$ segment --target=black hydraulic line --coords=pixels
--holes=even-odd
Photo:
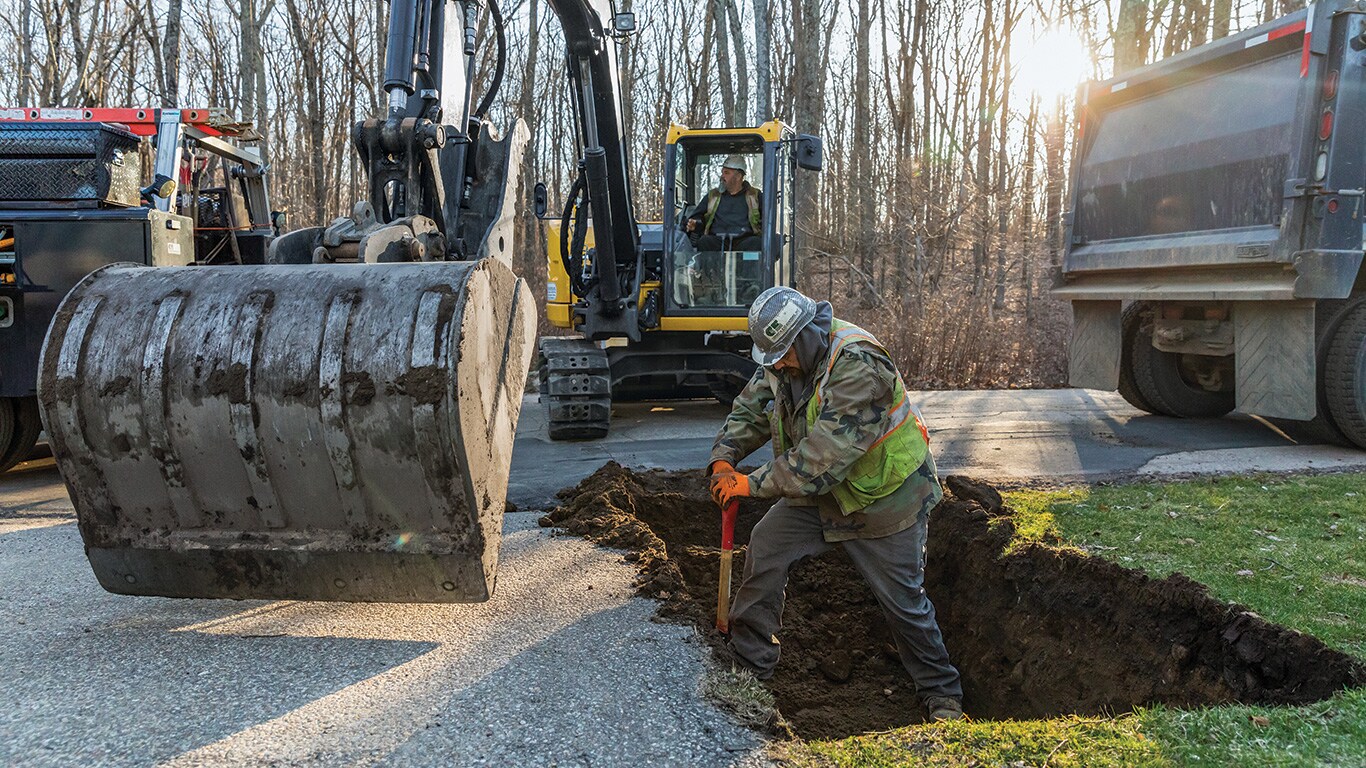
[[[425,74],[430,72],[430,36],[432,17],[432,0],[422,0],[419,11],[418,34],[417,38],[418,44],[415,65],[415,69]]]
[[[562,264],[571,283],[571,288],[576,295],[582,296],[587,293],[582,280],[582,263],[581,254],[583,238],[580,232],[583,215],[583,201],[579,200],[585,190],[582,175],[576,177],[569,191],[561,218],[560,239],[561,258]],[[575,234],[571,248],[571,215],[575,214],[573,230]]]
[[[505,34],[505,25],[504,20],[496,0],[487,0],[494,28],[498,53],[494,75],[487,91],[479,103],[474,113],[475,120],[482,120],[491,106],[501,86],[506,66],[508,52]]]

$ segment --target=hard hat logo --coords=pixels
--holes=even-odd
[[[751,306],[749,314],[749,327],[754,343],[751,353],[753,359],[761,365],[770,366],[775,364],[789,349],[802,329],[816,316],[816,303],[810,298],[791,288],[779,286],[767,290],[760,294]]]

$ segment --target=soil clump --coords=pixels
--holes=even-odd
[[[1212,598],[1204,586],[1178,573],[1161,580],[1050,542],[1006,548],[1015,536],[1009,508],[990,485],[950,476],[946,497],[930,516],[926,581],[951,658],[962,674],[965,712],[977,718],[1030,718],[1122,712],[1149,703],[1190,706],[1222,703],[1295,704],[1321,700],[1346,687],[1366,684],[1366,666],[1309,636],[1268,622],[1247,609]],[[798,563],[790,575],[782,636],[782,659],[768,686],[790,731],[804,738],[835,738],[924,721],[924,710],[899,659],[875,599],[840,547]],[[577,485],[560,491],[561,505],[540,521],[625,552],[639,568],[638,590],[660,600],[660,616],[695,625],[706,640],[720,650],[725,639],[713,629],[719,558],[720,514],[708,496],[702,471],[631,471],[611,462]],[[771,502],[743,500],[736,530],[735,572],[737,585],[749,534]]]

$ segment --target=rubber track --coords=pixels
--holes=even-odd
[[[546,404],[548,415],[548,435],[553,440],[602,438],[607,435],[610,428],[611,397],[609,364],[606,352],[591,341],[579,338],[549,337],[541,339],[539,375],[541,388],[541,401]]]

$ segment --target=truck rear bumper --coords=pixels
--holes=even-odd
[[[1363,258],[1362,251],[1308,250],[1295,253],[1289,262],[1276,262],[1262,259],[1202,266],[1157,264],[1131,269],[1068,269],[1053,290],[1053,296],[1073,301],[1171,300],[1176,301],[1266,301],[1349,297]]]

